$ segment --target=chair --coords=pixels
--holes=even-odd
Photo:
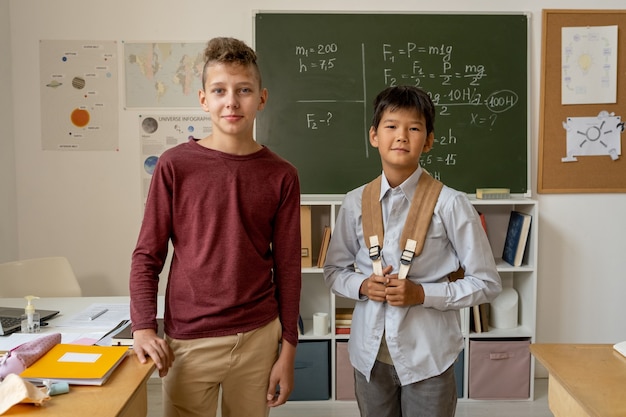
[[[82,296],[82,290],[67,258],[63,257],[45,257],[0,263],[0,297],[11,298],[23,297],[27,295],[33,295],[41,297],[77,297]]]

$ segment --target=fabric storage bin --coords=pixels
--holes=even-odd
[[[522,340],[507,340],[482,339],[478,340],[470,340],[469,347],[469,363],[468,374],[469,380],[468,397],[474,399],[526,399],[530,397],[530,340],[526,339]]]
[[[356,400],[354,385],[354,370],[349,360],[348,345],[348,341],[342,342],[338,341],[336,344],[336,400]]]
[[[457,398],[463,398],[463,383],[464,383],[463,379],[464,375],[464,351],[462,350],[459,355],[454,365],[455,380],[457,389]]]
[[[298,344],[296,352],[294,382],[294,388],[289,398],[290,401],[299,400],[305,401],[310,400],[328,400],[330,397],[330,341],[305,341],[301,340]]]

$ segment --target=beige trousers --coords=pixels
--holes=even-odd
[[[215,416],[217,411],[220,387],[222,391],[221,417],[266,417],[270,414],[266,398],[270,371],[278,356],[278,348],[281,335],[281,325],[278,318],[263,327],[249,332],[228,336],[186,340],[166,338],[175,353],[175,360],[167,375],[163,380],[163,417],[200,417]]]

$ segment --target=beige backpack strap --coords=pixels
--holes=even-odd
[[[444,184],[436,180],[425,171],[420,176],[414,196],[412,200],[407,218],[399,244],[403,250],[400,262],[399,275],[400,280],[406,278],[413,258],[421,253],[439,194]],[[381,244],[384,240],[384,230],[382,218],[382,210],[379,198],[382,177],[380,176],[365,186],[362,196],[362,224],[365,243],[369,250],[369,254],[372,261],[375,275],[382,275]]]
[[[411,239],[416,242],[415,251],[415,257],[422,252],[426,236],[439,195],[443,187],[443,183],[435,179],[424,171],[420,176],[416,190],[413,197],[399,244],[401,249],[406,246],[407,239]]]
[[[429,227],[438,197],[443,187],[442,183],[434,178],[424,171],[420,176],[416,190],[412,200],[400,241],[400,247],[403,251],[401,257],[398,275],[399,279],[404,279],[407,275],[413,258],[421,253],[423,249],[427,232]]]
[[[382,208],[379,200],[381,187],[382,175],[378,177],[366,185],[363,191],[362,198],[362,220],[363,234],[366,246],[369,248],[369,255],[373,265],[373,272],[377,275],[382,276],[382,266],[381,251],[382,247],[380,242],[384,242],[384,232],[382,216]]]

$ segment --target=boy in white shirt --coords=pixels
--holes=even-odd
[[[371,257],[369,236],[364,236],[362,205],[363,186],[349,192],[344,199],[331,240],[324,269],[326,283],[335,294],[356,300],[348,348],[351,362],[355,369],[355,389],[361,417],[454,417],[457,399],[453,365],[463,346],[459,314],[461,308],[490,302],[501,290],[501,282],[489,243],[477,213],[465,194],[444,186],[438,196],[422,252],[412,259],[406,278],[398,276],[403,250],[399,243],[420,176],[428,174],[419,165],[420,155],[433,147],[435,107],[427,93],[417,87],[399,86],[386,88],[375,99],[375,112],[369,134],[371,145],[379,150],[383,170],[380,187],[373,192],[381,205],[384,239],[381,243],[382,274],[375,274]],[[452,281],[449,276],[460,267],[465,270],[463,279]]]

